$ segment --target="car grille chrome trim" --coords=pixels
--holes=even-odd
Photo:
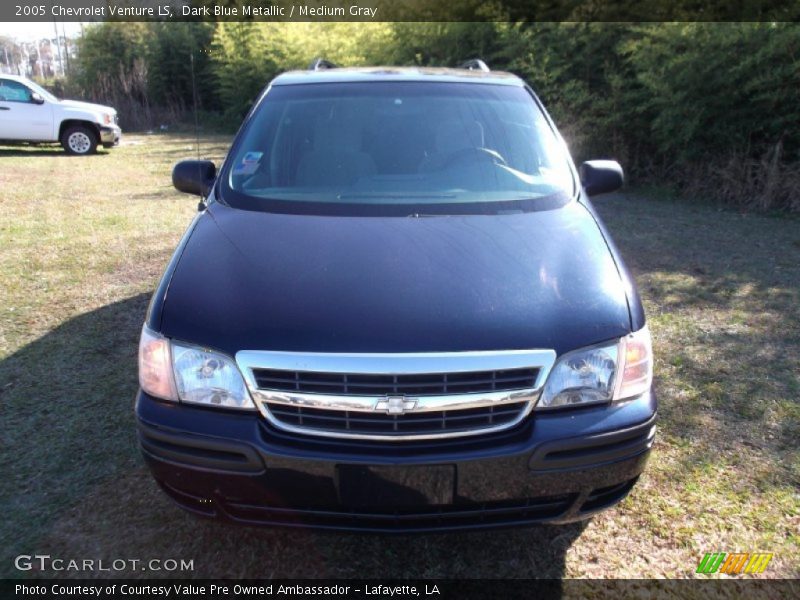
[[[364,395],[369,396],[382,395],[427,396],[477,392],[503,391],[534,388],[539,367],[526,367],[517,369],[421,374],[380,374],[316,372],[254,368],[253,373],[258,388],[289,392],[305,392],[335,395]]]
[[[255,403],[265,419],[275,427],[292,433],[333,438],[401,441],[479,435],[512,428],[530,414],[556,358],[553,349],[439,353],[354,354],[259,351],[239,351],[236,360]],[[319,393],[289,389],[267,389],[260,387],[258,373],[263,370],[322,375],[322,381],[338,387],[346,374],[357,376],[393,376],[394,386],[386,393],[357,394],[345,393]],[[452,374],[452,379],[459,382],[470,381],[470,374],[478,374],[475,380],[483,387],[492,382],[484,374],[519,370],[535,368],[535,380],[524,388],[429,394],[394,394],[398,379],[419,374],[422,382],[438,381],[439,376]],[[471,422],[486,420],[486,425],[447,429],[447,419],[454,423],[471,419],[459,419],[458,411],[472,411],[477,414]],[[380,419],[381,414],[391,426],[380,431],[358,428],[358,424]],[[516,403],[522,407],[514,417],[509,419],[508,410],[500,411],[496,424],[492,418],[493,408]],[[417,423],[441,420],[442,428],[422,431],[413,426]],[[278,387],[289,388],[288,378],[266,378]],[[302,426],[304,414],[318,426]],[[332,424],[330,430],[319,427],[319,423],[326,420]],[[507,378],[493,376],[502,386],[508,383]],[[430,389],[440,389],[437,382]],[[291,424],[285,416],[292,414]]]

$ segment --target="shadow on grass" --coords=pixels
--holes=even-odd
[[[1,438],[6,449],[0,455],[4,484],[0,496],[7,517],[0,525],[0,545],[5,553],[35,547],[37,539],[60,518],[61,512],[80,499],[98,482],[136,465],[135,436],[129,426],[136,381],[136,359],[137,331],[141,326],[148,299],[142,294],[71,319],[0,362],[0,403],[3,413]],[[1,568],[10,569],[10,562],[3,559]]]
[[[59,146],[53,145],[51,146],[0,146],[0,158],[9,157],[60,156],[69,156]]]
[[[193,577],[319,577],[396,578],[419,577],[462,578],[562,578],[567,550],[582,533],[584,524],[471,533],[402,536],[344,535],[296,530],[253,529],[199,520],[173,505],[153,482],[138,452],[132,403],[136,389],[136,345],[148,298],[144,293],[73,318],[0,362],[0,404],[3,408],[2,438],[7,449],[0,458],[5,481],[0,498],[5,519],[0,527],[0,575],[14,577],[25,575],[13,570],[14,555],[42,553],[67,558],[96,557],[111,561],[118,558],[170,558],[192,560],[195,569],[178,575]],[[26,573],[61,577],[110,576],[106,573],[69,572]],[[173,576],[177,574],[127,570],[110,575],[138,577]]]
[[[171,185],[168,186],[162,186],[146,192],[138,193],[129,195],[127,199],[134,200],[162,200],[180,198],[184,200],[188,203],[194,201],[195,205],[201,198],[190,195],[177,195],[175,188]]]
[[[66,153],[58,144],[51,145],[31,145],[9,146],[0,146],[0,158],[11,157],[55,157],[55,156],[79,159],[86,157]],[[109,154],[108,150],[98,147],[97,152],[91,156],[105,156]]]
[[[631,196],[617,196],[595,202],[636,279],[647,309],[657,360],[657,387],[660,396],[662,432],[683,440],[686,444],[680,468],[709,461],[732,451],[746,455],[755,450],[769,461],[774,472],[786,466],[800,433],[800,412],[797,398],[800,392],[800,234],[796,221],[718,211],[708,207],[649,201]]]

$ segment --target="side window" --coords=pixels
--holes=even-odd
[[[15,81],[7,80],[0,80],[0,100],[11,102],[18,102],[27,103],[31,102],[31,91],[24,85]]]

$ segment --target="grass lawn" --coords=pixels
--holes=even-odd
[[[704,552],[773,552],[774,557],[763,577],[799,577],[800,567],[800,221],[749,216],[627,194],[599,199],[596,203],[634,273],[644,297],[656,351],[656,377],[661,405],[660,430],[650,465],[628,500],[586,524],[467,534],[385,537],[239,528],[196,520],[168,502],[145,470],[136,445],[132,407],[136,386],[136,345],[149,296],[179,238],[195,212],[196,201],[171,189],[170,170],[175,160],[196,155],[191,137],[130,135],[122,146],[90,158],[71,158],[54,148],[0,148],[0,512],[0,576],[18,576],[12,561],[15,555],[40,553],[69,558],[193,558],[197,577],[618,577],[622,578],[691,577]],[[219,160],[226,151],[227,138],[205,138],[201,154]]]

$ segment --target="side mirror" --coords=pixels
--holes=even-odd
[[[32,92],[30,98],[31,102],[35,104],[40,105],[44,104],[45,100],[44,99],[40,94],[36,92]]]
[[[182,192],[207,197],[211,190],[216,176],[216,167],[213,162],[204,160],[186,160],[178,163],[174,166],[172,174],[172,181],[175,188]]]
[[[617,190],[624,184],[624,177],[622,168],[618,162],[610,160],[595,160],[582,163],[579,169],[580,179],[587,195],[592,196],[612,192]]]

